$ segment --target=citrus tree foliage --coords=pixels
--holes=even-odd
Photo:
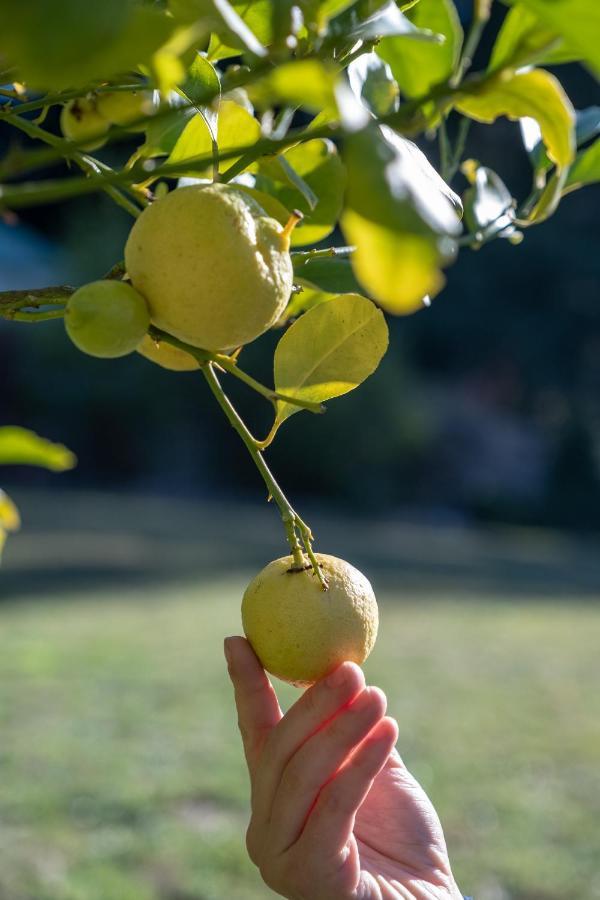
[[[0,0],[1,119],[16,135],[0,164],[0,208],[4,213],[102,190],[135,218],[157,198],[185,183],[217,181],[234,185],[250,197],[291,232],[294,288],[278,328],[283,330],[274,358],[274,388],[265,387],[244,371],[236,352],[209,353],[150,326],[145,349],[162,343],[179,352],[180,368],[199,368],[224,411],[247,446],[281,512],[293,552],[298,550],[297,533],[312,559],[310,531],[281,492],[261,455],[287,418],[301,409],[319,413],[324,402],[354,389],[375,370],[387,348],[386,315],[411,315],[431,303],[444,287],[444,272],[460,252],[499,237],[518,244],[529,228],[547,219],[567,193],[600,180],[600,107],[575,111],[553,67],[576,61],[597,77],[600,73],[600,5],[597,0],[517,0],[502,8],[504,16],[489,57],[476,72],[471,62],[491,15],[492,0],[474,0],[466,34],[452,0],[145,0],[104,0],[94,5],[75,0]],[[469,159],[468,135],[471,122],[491,124],[502,116],[520,123],[523,143],[531,162],[531,190],[518,198],[485,161]],[[0,294],[0,314],[14,321],[41,321],[62,316],[73,288],[40,285],[34,290]],[[274,405],[273,427],[265,440],[253,438],[222,390],[219,371],[240,379]],[[0,513],[4,532],[16,524],[16,512],[2,495]],[[67,174],[40,178],[39,171],[64,160],[71,164]],[[102,157],[108,144],[122,151],[122,165],[110,167]],[[51,108],[60,107],[61,134],[45,124]],[[127,279],[120,259],[106,278]]]

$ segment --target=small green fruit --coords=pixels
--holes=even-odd
[[[217,351],[249,343],[269,328],[280,316],[288,301],[292,287],[293,271],[289,250],[289,230],[267,215],[253,198],[229,186],[213,184],[186,186],[173,191],[147,207],[134,224],[125,247],[126,267],[133,285],[147,300],[153,321],[159,328],[189,344],[210,351]]]
[[[65,138],[83,146],[84,150],[93,150],[99,148],[105,141],[105,135],[111,124],[99,112],[95,98],[77,98],[64,105],[61,111],[60,120],[61,129]]]
[[[166,369],[173,371],[189,371],[198,370],[200,366],[199,362],[187,352],[164,341],[158,342],[146,334],[137,349],[137,351],[140,355]]]
[[[112,124],[124,127],[131,125],[131,123],[138,122],[131,130],[143,130],[145,126],[137,121],[156,112],[159,102],[157,92],[144,90],[138,91],[120,91],[100,93],[97,98],[97,110],[106,120]]]
[[[308,685],[325,676],[342,662],[348,660],[362,664],[369,654],[375,642],[378,628],[378,607],[372,587],[364,575],[345,561],[329,555],[317,554],[316,558],[328,584],[328,590],[323,589],[311,566],[295,570],[292,556],[274,560],[259,573],[246,589],[242,603],[242,621],[245,634],[264,668],[275,676],[300,686]]]
[[[83,352],[96,357],[105,358],[114,358],[124,356],[134,351],[138,346],[149,328],[150,322],[149,312],[144,298],[127,283],[111,280],[95,282],[82,286],[71,296],[67,304],[65,315],[65,328],[72,342]]]

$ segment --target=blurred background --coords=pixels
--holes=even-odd
[[[369,575],[382,602],[382,629],[366,674],[388,692],[390,711],[400,722],[400,751],[441,812],[459,885],[480,900],[589,900],[600,897],[600,691],[600,252],[599,190],[597,186],[569,196],[549,223],[529,231],[519,248],[502,241],[461,254],[433,307],[409,318],[390,321],[391,347],[378,372],[354,394],[331,402],[323,418],[301,413],[286,423],[267,456],[281,484],[317,534],[317,549],[346,557]],[[35,326],[0,322],[0,424],[22,425],[69,446],[80,458],[76,470],[59,476],[28,468],[2,468],[2,482],[23,513],[23,531],[8,541],[0,578],[0,899],[7,900],[250,900],[271,896],[245,857],[247,786],[221,651],[222,636],[239,631],[240,593],[257,569],[286,550],[276,510],[267,506],[259,477],[198,375],[169,373],[136,356],[107,362],[82,356],[67,340],[60,321]],[[130,219],[101,194],[30,211],[0,223],[0,291],[98,279],[120,258]],[[514,123],[472,127],[468,154],[496,170],[519,198],[529,193],[530,169]],[[580,68],[562,67],[560,76],[577,109],[598,103],[598,84]],[[244,368],[268,383],[277,333],[270,333],[242,352]],[[255,433],[267,432],[270,412],[235,384],[225,384]],[[3,153],[11,136],[0,130]],[[435,144],[424,149],[435,163]],[[284,688],[286,704],[297,695]]]

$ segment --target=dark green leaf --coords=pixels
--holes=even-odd
[[[310,259],[300,264],[296,263],[294,256],[292,256],[295,269],[302,278],[325,292],[341,293],[360,292],[360,285],[356,279],[349,259],[330,257]]]

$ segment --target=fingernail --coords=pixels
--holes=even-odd
[[[348,680],[348,668],[343,664],[337,667],[326,679],[326,686],[332,688],[339,688]]]

